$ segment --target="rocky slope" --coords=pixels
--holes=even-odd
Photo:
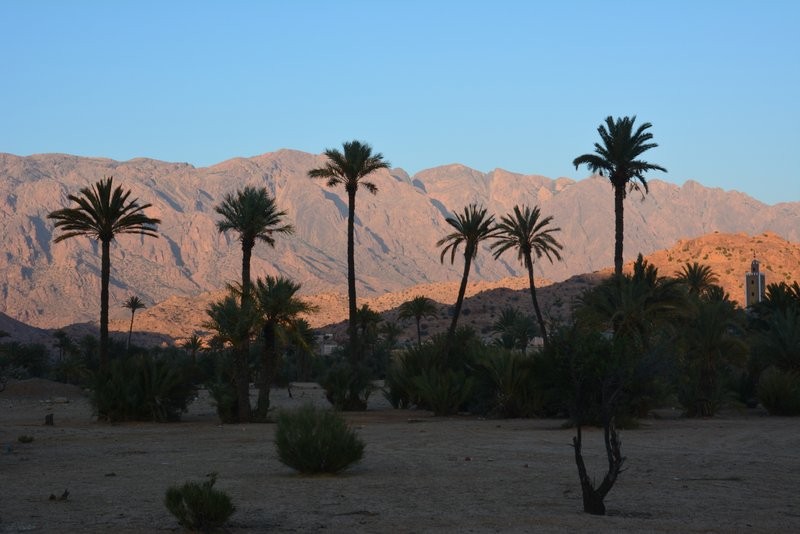
[[[253,275],[284,274],[302,283],[304,294],[341,293],[345,283],[345,246],[346,202],[344,191],[307,178],[307,171],[324,163],[320,156],[286,150],[246,159],[234,159],[206,168],[141,159],[123,162],[54,154],[23,157],[0,153],[0,247],[0,311],[11,318],[43,329],[96,320],[99,294],[99,261],[96,243],[82,237],[53,245],[54,229],[46,214],[69,204],[65,197],[109,174],[142,201],[154,204],[147,214],[162,219],[160,239],[123,236],[112,246],[111,316],[123,322],[128,314],[120,305],[131,293],[139,296],[149,305],[184,301],[203,308],[191,299],[221,288],[239,276],[241,254],[236,236],[216,232],[214,208],[225,194],[247,185],[267,186],[298,230],[294,236],[278,239],[275,249],[257,244],[253,259]],[[608,181],[599,177],[577,181],[513,174],[499,169],[486,174],[458,165],[447,165],[408,176],[401,168],[379,173],[373,178],[380,191],[374,196],[359,190],[357,201],[356,246],[360,296],[373,297],[418,285],[458,281],[462,264],[441,265],[435,242],[449,231],[443,216],[472,202],[482,202],[495,214],[507,213],[517,203],[536,204],[562,228],[563,261],[559,263],[538,262],[535,275],[558,282],[581,273],[589,273],[612,264],[613,234],[613,197]],[[626,203],[626,258],[671,246],[677,240],[714,232],[760,234],[768,230],[790,241],[800,242],[800,202],[768,206],[740,193],[706,188],[692,181],[680,187],[652,179],[649,195],[641,200],[634,192]],[[484,248],[478,256],[471,280],[488,283],[524,274],[513,253],[495,262]]]

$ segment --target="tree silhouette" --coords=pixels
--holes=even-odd
[[[349,316],[348,331],[352,362],[357,361],[359,352],[358,344],[356,282],[354,252],[354,231],[356,199],[356,193],[361,185],[372,194],[377,194],[377,186],[365,178],[377,170],[389,168],[390,163],[384,160],[381,153],[372,154],[372,147],[364,142],[355,140],[343,143],[343,150],[327,149],[323,153],[328,160],[324,167],[313,169],[308,173],[311,178],[319,178],[327,180],[327,187],[343,185],[348,197],[347,246],[347,267]]]
[[[615,275],[621,275],[623,263],[624,209],[624,201],[628,188],[640,190],[639,183],[647,193],[648,185],[643,173],[655,170],[667,172],[663,167],[636,159],[647,150],[657,147],[657,143],[647,143],[654,137],[647,130],[653,126],[649,123],[642,123],[634,133],[633,128],[636,117],[625,117],[614,119],[609,115],[604,123],[597,128],[603,144],[595,143],[595,153],[581,155],[573,160],[576,169],[581,165],[585,164],[591,172],[608,177],[614,190],[615,206],[615,244],[614,255]]]
[[[681,270],[675,273],[675,277],[687,286],[690,295],[703,296],[713,286],[718,283],[718,277],[708,265],[703,265],[696,262],[684,264]]]
[[[217,222],[218,232],[232,231],[238,233],[242,251],[241,282],[241,308],[246,309],[250,307],[251,279],[250,271],[252,251],[257,241],[261,241],[274,248],[275,243],[273,234],[291,234],[294,230],[292,225],[283,223],[286,212],[278,210],[275,201],[264,187],[257,188],[249,186],[232,194],[225,194],[222,203],[214,209],[223,218]],[[250,421],[251,409],[249,401],[249,372],[248,367],[249,337],[243,340],[234,358],[234,366],[237,386],[238,406],[238,415],[240,422]]]
[[[415,320],[418,339],[418,346],[421,346],[421,319],[428,317],[436,317],[438,310],[436,305],[432,300],[427,297],[419,295],[401,304],[399,308],[399,318],[402,320],[411,319]]]
[[[108,330],[110,267],[110,244],[119,234],[134,234],[157,237],[156,226],[161,220],[146,216],[144,212],[151,204],[140,205],[137,199],[129,200],[132,191],[113,186],[113,177],[107,177],[90,187],[81,188],[79,195],[68,195],[68,200],[77,206],[51,212],[47,217],[55,221],[54,226],[63,232],[54,239],[55,243],[74,237],[82,236],[97,240],[101,243],[101,300],[100,323],[100,370],[105,373],[108,369],[109,351],[109,337]]]
[[[147,308],[143,302],[139,297],[134,295],[129,297],[123,304],[122,307],[129,309],[131,312],[131,319],[128,338],[127,337],[126,351],[130,351],[130,346],[134,321],[134,315],[137,310]]]
[[[514,206],[512,213],[502,217],[496,228],[498,234],[496,240],[491,246],[494,252],[494,258],[497,259],[506,251],[513,248],[517,250],[517,257],[527,270],[529,282],[529,288],[534,309],[545,346],[548,342],[546,326],[538,302],[533,272],[534,256],[538,259],[544,255],[552,263],[554,258],[561,260],[560,251],[563,247],[555,238],[553,234],[561,229],[549,226],[553,218],[549,216],[540,219],[541,214],[538,206],[533,208]]]
[[[300,284],[282,276],[276,277],[268,276],[263,279],[257,279],[254,294],[263,340],[258,386],[259,392],[256,411],[257,418],[265,419],[270,405],[269,397],[270,389],[279,367],[280,353],[277,345],[280,338],[286,340],[291,339],[296,343],[305,343],[304,338],[296,334],[301,333],[296,328],[299,315],[313,312],[318,308],[297,297],[297,293],[301,288]]]

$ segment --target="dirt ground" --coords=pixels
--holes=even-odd
[[[181,532],[176,521],[162,504],[166,487],[218,472],[217,486],[230,494],[237,509],[226,532],[369,532],[392,533],[463,532],[800,532],[800,419],[769,417],[757,413],[729,414],[708,420],[646,419],[639,429],[620,432],[627,466],[606,501],[610,515],[598,518],[581,513],[580,489],[570,444],[573,432],[554,420],[487,420],[470,417],[434,418],[428,412],[391,410],[377,393],[369,411],[346,416],[366,443],[365,459],[339,476],[301,477],[279,462],[273,446],[274,424],[220,425],[203,391],[181,423],[102,424],[93,420],[88,402],[77,388],[36,380],[9,384],[0,397],[0,532],[106,533]],[[285,390],[273,391],[273,403],[289,408],[307,402],[325,403],[321,391],[313,384],[298,384],[289,400]],[[604,462],[601,431],[591,430],[585,434],[585,452],[593,472],[600,479]],[[54,426],[43,425],[46,414],[53,414]],[[29,444],[18,441],[22,435],[35,438]]]

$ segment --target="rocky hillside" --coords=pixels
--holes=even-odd
[[[302,283],[304,294],[342,293],[345,282],[345,246],[346,202],[343,189],[326,189],[324,183],[307,178],[308,170],[324,163],[320,156],[286,150],[246,159],[234,159],[206,168],[141,159],[124,162],[53,154],[22,157],[0,153],[0,247],[0,310],[12,319],[45,329],[96,320],[99,295],[99,258],[96,244],[82,237],[53,245],[54,229],[46,214],[67,205],[66,196],[110,174],[142,201],[154,204],[147,214],[162,219],[160,239],[123,236],[112,247],[112,318],[124,321],[128,314],[120,305],[131,293],[140,296],[147,304],[185,302],[221,288],[239,276],[241,252],[235,235],[217,234],[214,208],[225,194],[247,185],[267,186],[298,230],[293,237],[280,237],[274,250],[259,244],[254,251],[253,275],[284,274]],[[435,242],[449,231],[443,216],[472,202],[482,202],[495,214],[507,213],[517,203],[536,204],[562,228],[563,261],[557,264],[537,263],[536,275],[556,282],[611,266],[613,245],[613,197],[606,179],[594,178],[578,181],[514,174],[499,169],[486,174],[458,165],[447,165],[409,176],[401,169],[381,172],[373,178],[380,191],[374,196],[360,190],[357,202],[356,243],[360,296],[375,297],[418,285],[458,281],[462,264],[441,265]],[[626,203],[626,258],[633,259],[639,251],[647,254],[674,244],[677,240],[715,232],[759,234],[769,231],[791,241],[800,242],[800,202],[768,206],[740,193],[706,188],[692,181],[681,187],[652,179],[649,195],[642,199],[634,192]],[[524,274],[513,253],[495,262],[486,250],[480,252],[471,278],[477,282],[493,282]]]

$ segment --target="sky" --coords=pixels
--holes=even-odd
[[[580,179],[590,174],[571,165],[576,156],[593,151],[598,127],[607,116],[637,116],[637,123],[649,122],[657,146],[642,157],[669,170],[647,176],[681,185],[691,179],[708,186],[744,192],[768,204],[800,200],[800,31],[800,3],[792,0],[588,1],[353,0],[173,1],[1,0],[0,13],[0,151],[21,155],[55,152],[126,160],[139,156],[206,167],[233,157],[248,157],[285,148],[318,153],[352,139],[364,140],[407,173],[457,162],[486,173],[498,167],[513,172]]]

